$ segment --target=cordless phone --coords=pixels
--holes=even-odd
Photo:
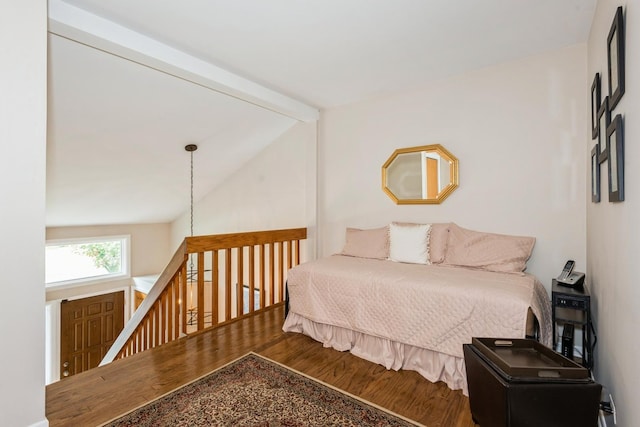
[[[576,288],[581,288],[583,285],[585,277],[584,273],[573,271],[575,264],[574,260],[568,260],[565,265],[561,273],[557,278],[556,281],[559,285],[571,287]]]
[[[558,280],[563,282],[567,280],[570,274],[573,270],[575,263],[576,262],[572,260],[568,260],[565,265],[560,275],[559,277],[558,275]]]

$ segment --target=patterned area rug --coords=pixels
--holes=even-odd
[[[254,353],[249,354],[122,417],[110,422],[106,426],[293,426],[412,426],[419,425],[338,390]]]

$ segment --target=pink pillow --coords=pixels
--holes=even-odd
[[[341,254],[344,255],[356,257],[378,259],[387,259],[389,256],[389,228],[386,226],[381,228],[371,229],[366,229],[346,228],[346,241]]]
[[[441,264],[445,259],[449,238],[449,231],[451,223],[431,223],[430,248],[430,260],[432,264]]]
[[[515,273],[520,273],[525,270],[527,261],[531,255],[536,239],[531,237],[505,235],[468,230],[453,223],[449,226],[449,239],[445,258],[443,264],[448,265],[476,268],[489,271]]]

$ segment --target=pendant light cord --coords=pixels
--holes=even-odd
[[[193,151],[191,151],[190,154],[191,158],[190,177],[190,236],[193,237],[193,219],[194,203],[193,198],[194,200],[193,192],[194,186],[193,181],[194,183],[194,179],[193,156]]]
[[[194,214],[194,198],[193,194],[194,186],[194,173],[193,156],[193,152],[197,150],[197,145],[193,144],[189,144],[184,147],[186,151],[190,152],[190,237],[193,237],[193,228],[194,220],[193,222]],[[189,268],[192,273],[194,265],[193,262],[193,257],[189,253]]]

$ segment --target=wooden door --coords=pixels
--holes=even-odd
[[[69,301],[64,299],[61,304],[61,358],[61,379],[98,366],[100,362],[124,326],[124,291]]]
[[[427,199],[433,199],[437,198],[439,192],[438,183],[438,160],[432,158],[426,157],[426,169]]]

